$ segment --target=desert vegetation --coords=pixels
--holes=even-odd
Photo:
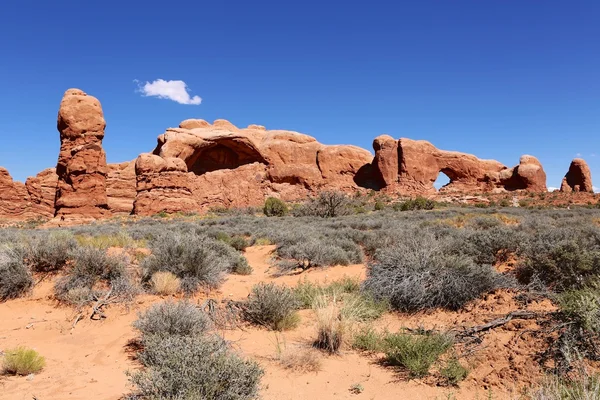
[[[220,211],[205,216],[187,215],[130,219],[66,228],[42,230],[12,226],[0,230],[0,302],[27,297],[40,281],[52,282],[52,298],[76,311],[77,318],[103,319],[111,305],[132,304],[136,296],[167,296],[170,300],[149,306],[134,323],[139,346],[135,356],[143,369],[129,373],[135,390],[130,399],[173,398],[255,398],[260,395],[264,363],[247,356],[226,339],[228,332],[241,327],[276,336],[273,361],[280,367],[295,373],[324,373],[321,360],[354,352],[405,380],[421,380],[425,383],[459,388],[476,383],[476,358],[484,342],[503,329],[519,330],[519,341],[532,341],[530,359],[539,372],[535,386],[529,382],[526,393],[531,399],[596,398],[580,397],[577,393],[597,393],[600,328],[600,211],[594,208],[548,209],[497,206],[479,207],[447,207],[422,198],[397,201],[385,198],[354,197],[326,191],[304,204],[287,204],[276,198],[267,199],[262,209]],[[252,280],[257,273],[247,259],[250,250],[267,246],[271,253],[265,282]],[[332,267],[350,269],[360,265],[364,278],[350,275],[318,282],[310,274]],[[478,314],[474,311],[499,294],[510,299],[511,307],[500,313]],[[246,298],[232,297],[219,291],[229,280],[247,281]],[[456,319],[452,324],[421,327],[414,321],[446,313]],[[288,343],[284,337],[304,328],[303,342]],[[36,359],[22,349],[3,349],[6,358],[19,352]],[[544,301],[552,306],[542,310],[527,307]],[[217,318],[226,315],[227,325]],[[15,368],[4,368],[19,375]]]

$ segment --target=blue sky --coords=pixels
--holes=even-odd
[[[548,174],[548,186],[558,186],[572,159],[579,153],[591,166],[594,177],[600,177],[600,1],[568,1],[446,0],[337,2],[317,1],[171,1],[167,2],[105,1],[100,2],[25,0],[0,4],[0,72],[4,82],[0,96],[0,132],[4,141],[0,147],[0,165],[8,168],[15,179],[21,180],[57,163],[59,142],[55,118],[63,92],[75,86],[101,99],[108,125],[104,144],[109,162],[127,161],[154,147],[157,135],[186,118],[227,119],[240,127],[253,123],[310,134],[325,144],[354,144],[371,150],[372,139],[380,134],[428,140],[441,149],[459,150],[515,166],[521,154],[537,155]],[[203,99],[199,105],[142,96],[137,87],[157,79],[185,81],[192,95]]]

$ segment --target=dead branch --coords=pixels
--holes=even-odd
[[[95,320],[106,318],[106,317],[103,311],[101,310],[103,306],[104,306],[110,303],[109,299],[112,293],[113,289],[112,285],[109,290],[103,298],[98,299],[92,310],[92,314],[90,315],[90,319]],[[98,314],[98,318],[94,318],[97,316]]]
[[[539,313],[523,310],[519,310],[508,313],[505,317],[493,320],[485,324],[468,328],[466,328],[461,332],[457,333],[457,336],[463,338],[475,335],[475,334],[487,331],[504,325],[510,321],[514,319],[531,319],[540,316]]]

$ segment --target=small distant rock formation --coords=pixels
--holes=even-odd
[[[376,138],[373,143],[375,154],[373,165],[381,188],[401,193],[416,194],[432,193],[436,191],[434,184],[440,173],[446,174],[450,181],[442,190],[447,191],[475,192],[505,190],[522,190],[539,192],[546,191],[546,175],[539,161],[533,156],[525,155],[521,157],[519,165],[513,168],[509,168],[496,160],[482,160],[473,155],[459,152],[439,150],[429,142],[422,140],[414,140],[403,138],[396,140],[386,134]]]
[[[65,93],[59,108],[57,127],[60,133],[61,146],[56,169],[58,177],[58,188],[56,194],[55,206],[57,219],[61,220],[86,221],[99,219],[109,215],[106,188],[107,166],[105,153],[102,147],[102,141],[106,124],[100,102],[95,98],[78,89],[69,89]]]
[[[591,172],[586,161],[580,158],[574,158],[571,163],[568,171],[562,181],[560,191],[563,192],[588,192],[593,193],[593,188]]]

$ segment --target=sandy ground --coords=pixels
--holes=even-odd
[[[533,321],[515,321],[489,334],[473,356],[464,361],[471,365],[472,372],[459,388],[442,387],[432,380],[407,380],[397,371],[379,365],[377,356],[367,356],[347,349],[335,357],[319,353],[322,365],[319,372],[300,373],[284,369],[276,359],[277,342],[285,342],[285,348],[309,348],[316,332],[311,310],[303,310],[300,326],[292,331],[279,334],[259,328],[249,327],[221,332],[241,353],[258,361],[266,371],[262,383],[262,398],[270,400],[307,399],[487,399],[491,392],[494,399],[518,398],[516,394],[522,387],[533,384],[541,374],[532,357],[542,344],[518,332],[535,327]],[[114,306],[108,308],[105,320],[93,321],[86,317],[72,327],[77,313],[71,308],[60,306],[51,298],[52,281],[45,281],[36,286],[30,297],[0,303],[0,349],[23,345],[34,348],[47,358],[47,367],[38,375],[27,377],[5,377],[0,379],[0,399],[23,400],[85,399],[116,400],[131,390],[125,371],[138,368],[127,348],[127,342],[137,336],[131,325],[138,313],[163,298],[143,294],[130,307]],[[295,276],[272,277],[269,261],[273,246],[258,246],[247,249],[246,256],[255,273],[248,276],[230,276],[218,292],[211,293],[210,297],[227,298],[238,300],[245,298],[254,284],[261,281],[272,281],[293,285],[302,279],[318,282],[330,282],[345,276],[364,278],[365,268],[361,265],[311,270]],[[479,324],[519,308],[511,293],[502,292],[491,295],[464,311],[455,313],[439,311],[414,315],[389,314],[376,323],[379,328],[393,330],[403,327],[447,328]],[[365,390],[359,394],[350,393],[350,387],[359,383]],[[551,305],[533,303],[529,308],[548,309]],[[201,295],[194,301],[203,301]]]

